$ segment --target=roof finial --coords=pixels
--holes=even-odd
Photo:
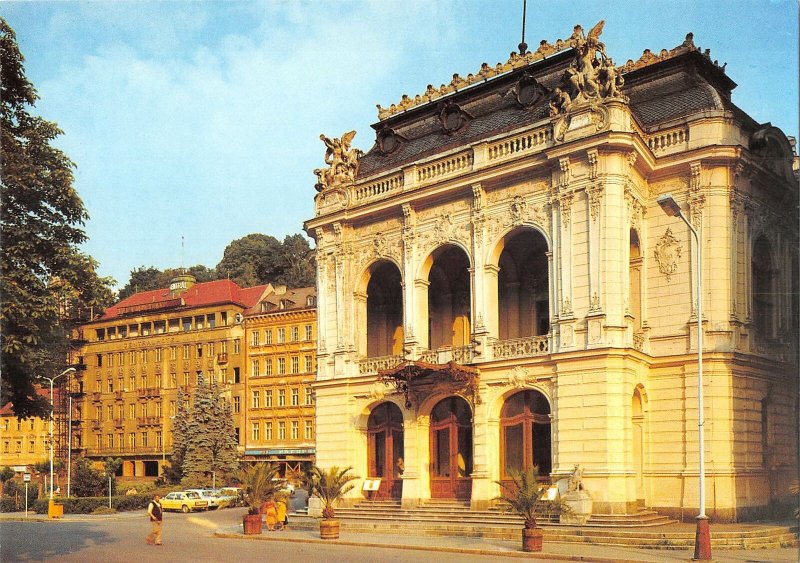
[[[525,34],[526,12],[526,8],[527,0],[523,0],[523,7],[522,30],[522,35],[521,42],[518,46],[520,55],[525,55],[527,51],[527,45],[525,42]]]
[[[184,235],[181,235],[181,273],[185,273],[184,260],[184,250],[185,252],[184,245]]]

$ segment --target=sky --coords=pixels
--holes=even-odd
[[[366,151],[373,145],[378,103],[386,108],[404,95],[422,94],[428,84],[448,83],[454,73],[476,73],[483,62],[505,62],[521,40],[522,0],[328,0],[280,2],[271,0],[180,1],[0,2],[0,12],[16,33],[28,77],[41,95],[34,112],[59,125],[65,133],[55,142],[76,164],[75,185],[90,215],[85,227],[89,240],[82,248],[99,262],[99,274],[113,277],[122,288],[134,267],[216,266],[229,242],[255,232],[279,237],[302,232],[303,222],[313,216],[314,169],[324,165],[320,132],[332,138],[356,129],[353,145]],[[732,100],[759,122],[770,122],[792,136],[798,136],[798,9],[796,0],[651,0],[636,3],[625,0],[528,0],[525,41],[535,49],[540,39],[567,39],[576,23],[588,29],[603,18],[606,22],[601,39],[617,64],[638,59],[644,49],[674,48],[692,31],[695,44],[710,51],[737,84]]]

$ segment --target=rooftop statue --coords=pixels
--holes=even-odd
[[[361,150],[349,147],[355,135],[355,130],[342,135],[342,137],[331,139],[322,134],[320,136],[326,147],[324,161],[330,167],[314,169],[314,173],[318,176],[318,182],[315,186],[318,192],[334,187],[353,183],[358,169],[358,159],[364,154]]]
[[[613,61],[605,54],[605,46],[599,39],[605,22],[601,20],[584,36],[583,29],[580,25],[576,25],[568,43],[576,52],[575,58],[563,75],[561,87],[555,89],[550,103],[551,115],[565,114],[572,104],[606,98],[622,98],[619,88],[624,84],[621,73],[614,65]]]

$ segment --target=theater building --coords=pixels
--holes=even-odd
[[[693,519],[698,507],[698,415],[697,330],[704,335],[706,510],[716,521],[745,519],[788,497],[790,481],[797,474],[798,186],[793,141],[768,123],[759,124],[731,101],[734,80],[687,36],[682,44],[616,67],[600,41],[601,23],[586,34],[578,25],[570,38],[517,54],[495,66],[484,64],[477,72],[379,110],[375,144],[364,154],[350,147],[354,132],[324,140],[326,166],[319,169],[314,217],[305,226],[317,244],[318,337],[316,394],[316,458],[319,466],[352,466],[359,477],[381,479],[378,494],[412,506],[433,498],[461,499],[480,509],[490,504],[511,472],[534,465],[552,482],[569,475],[578,464],[595,513],[630,514],[645,506],[669,515]],[[697,251],[686,223],[663,212],[656,198],[670,193],[700,235],[703,267],[695,269]],[[695,293],[699,275],[703,282],[701,318]],[[364,493],[357,487],[348,498],[352,503]]]

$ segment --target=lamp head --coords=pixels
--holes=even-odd
[[[675,217],[681,215],[681,211],[680,207],[671,194],[663,194],[657,198],[657,202],[665,213],[669,216]]]

